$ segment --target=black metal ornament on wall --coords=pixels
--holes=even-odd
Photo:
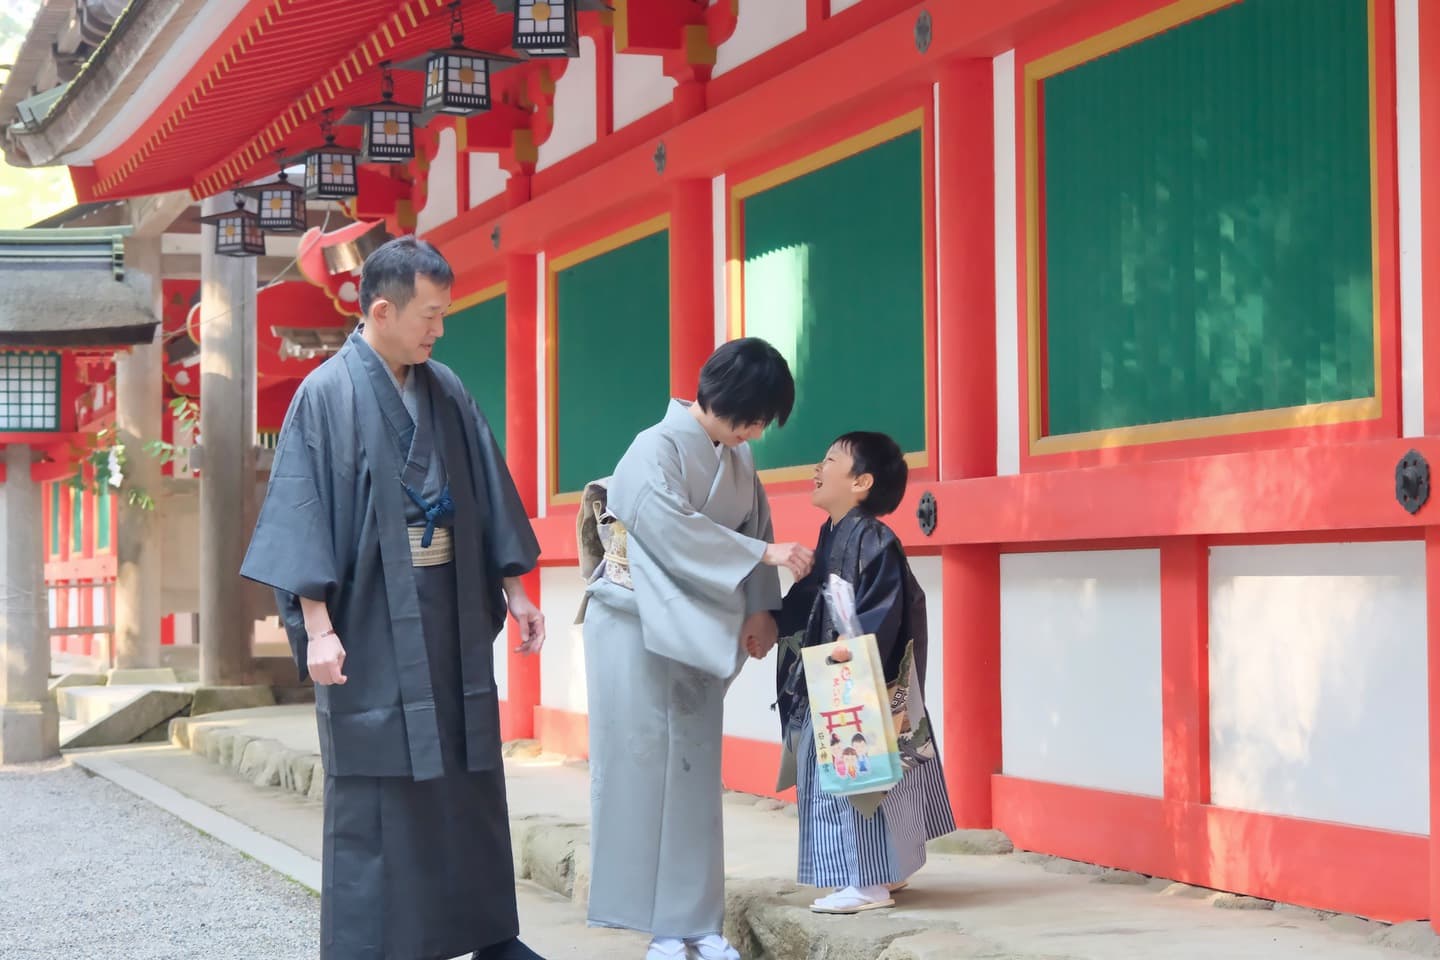
[[[652,158],[656,168],[657,173],[663,174],[666,168],[667,156],[667,152],[665,144],[662,140],[657,146]]]
[[[1427,461],[1419,452],[1412,449],[1398,463],[1396,469],[1396,499],[1409,514],[1416,514],[1427,501],[1430,490],[1430,469]]]
[[[501,228],[498,224],[493,229],[491,235],[491,239],[494,249],[500,249],[502,237]]]
[[[932,535],[936,528],[938,521],[938,505],[933,493],[926,491],[922,496],[919,502],[916,513],[918,523],[923,534],[928,537]]]
[[[916,48],[922,55],[928,52],[933,39],[933,20],[928,11],[922,11],[917,20],[914,33]]]

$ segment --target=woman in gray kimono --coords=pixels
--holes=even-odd
[[[609,481],[607,520],[626,534],[626,566],[603,562],[594,573],[584,616],[592,788],[592,868],[589,920],[592,925],[631,928],[652,934],[647,960],[738,960],[739,955],[723,937],[724,887],[721,792],[722,702],[747,653],[762,658],[776,642],[774,611],[780,608],[778,567],[787,566],[799,579],[809,572],[814,553],[799,543],[770,544],[773,535],[769,506],[748,446],[773,421],[783,426],[794,404],[794,383],[786,360],[764,340],[747,338],[725,343],[703,365],[696,402],[672,400],[661,422],[637,435]]]

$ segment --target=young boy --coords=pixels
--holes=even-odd
[[[894,905],[892,893],[925,863],[926,842],[955,829],[927,712],[912,710],[906,730],[898,730],[905,772],[901,782],[885,793],[836,798],[819,790],[815,747],[800,648],[837,640],[821,591],[830,574],[837,574],[854,587],[857,618],[863,631],[875,635],[888,685],[907,678],[923,689],[927,647],[924,596],[892,531],[878,518],[896,510],[904,495],[909,471],[898,444],[883,433],[855,432],[837,438],[815,470],[812,502],[830,515],[820,532],[812,573],[791,588],[776,619],[783,644],[776,678],[783,740],[794,761],[793,778],[782,772],[782,786],[797,785],[800,827],[798,882],[837,889],[811,905],[817,913],[850,914]],[[910,687],[912,704],[921,689]]]

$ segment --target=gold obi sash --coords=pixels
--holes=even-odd
[[[413,567],[429,567],[443,565],[452,562],[454,554],[451,528],[435,527],[430,547],[421,546],[426,529],[422,526],[412,526],[407,528]]]

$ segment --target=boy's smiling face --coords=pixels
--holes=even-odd
[[[854,477],[854,460],[850,450],[839,444],[833,444],[824,458],[816,465],[811,500],[814,505],[824,510],[837,520],[847,514],[865,498],[873,482],[873,478],[869,473]]]

